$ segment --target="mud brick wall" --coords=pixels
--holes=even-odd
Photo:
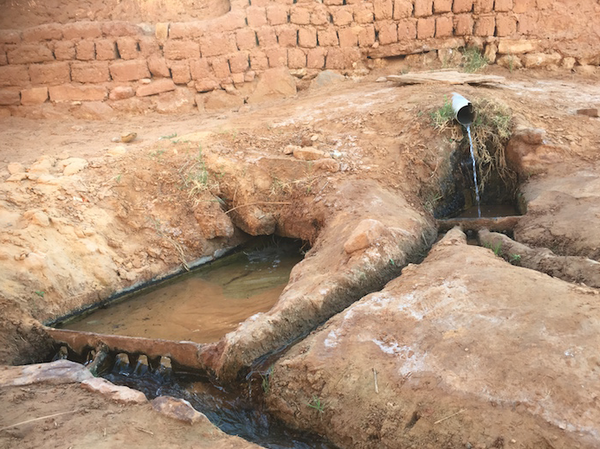
[[[488,58],[514,67],[527,66],[561,65],[568,67],[600,64],[597,25],[600,21],[599,1],[500,0],[326,0],[322,2],[310,0],[236,0],[228,13],[215,19],[193,22],[138,24],[123,22],[75,22],[63,24],[51,23],[20,30],[0,30],[0,107],[30,106],[50,102],[103,102],[114,107],[132,97],[142,98],[184,88],[195,95],[221,89],[231,91],[244,85],[269,68],[286,67],[298,76],[323,69],[350,71],[363,67],[366,60],[474,45],[484,49]]]

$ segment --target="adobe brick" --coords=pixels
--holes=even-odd
[[[135,93],[134,89],[130,86],[117,86],[110,90],[109,97],[110,100],[121,100],[133,97]]]
[[[256,72],[252,71],[247,71],[244,75],[244,81],[247,82],[251,82],[255,79],[256,75]]]
[[[115,41],[111,39],[102,39],[95,41],[96,51],[96,60],[107,61],[118,59],[117,45]]]
[[[347,28],[343,28],[338,30],[338,35],[341,48],[342,47],[356,47],[358,44],[358,33],[362,28],[353,28],[349,27]],[[398,34],[395,34],[396,39]]]
[[[165,59],[159,55],[151,55],[147,60],[148,68],[153,77],[159,78],[162,77],[170,77],[171,75]]]
[[[30,78],[27,66],[23,65],[8,65],[4,66],[0,66],[0,86],[21,86],[29,82]]]
[[[324,6],[318,3],[311,12],[310,17],[310,23],[317,26],[324,25],[328,24],[330,20],[330,15],[328,9]]]
[[[243,84],[245,81],[245,73],[232,73],[231,77],[234,84],[234,85],[238,86]]]
[[[133,81],[145,78],[149,78],[150,74],[146,60],[130,60],[126,61],[117,61],[110,64],[109,69],[111,76],[114,81],[121,82]]]
[[[155,38],[160,41],[163,42],[168,38],[169,34],[169,30],[170,24],[168,23],[156,23],[155,28]]]
[[[291,69],[300,69],[305,68],[307,64],[307,60],[306,53],[304,50],[297,48],[290,48],[287,53],[288,67]]]
[[[249,69],[249,53],[245,51],[241,51],[236,53],[229,58],[229,64],[231,73],[242,73]]]
[[[266,14],[269,25],[280,25],[288,23],[288,9],[285,5],[277,4],[270,4],[266,9]]]
[[[508,12],[512,10],[513,6],[513,0],[495,0],[494,6],[494,10],[497,12]]]
[[[533,34],[537,31],[538,23],[537,18],[532,16],[528,14],[527,15],[523,14],[524,15],[520,15],[517,21],[517,28],[518,34],[527,35]]]
[[[86,61],[95,59],[95,44],[93,41],[83,40],[75,43],[76,55],[76,60],[82,60]]]
[[[188,61],[182,60],[168,62],[171,74],[172,79],[175,84],[186,84],[191,81],[190,67]]]
[[[61,40],[63,36],[62,29],[58,24],[51,23],[53,24],[46,24],[26,29],[22,31],[22,37],[23,41],[28,42],[36,42],[52,40]]]
[[[433,0],[415,0],[414,9],[414,16],[418,18],[419,17],[424,17],[432,15],[433,7]]]
[[[421,18],[417,20],[417,39],[425,39],[434,37],[435,33],[435,25],[436,19],[433,17],[429,17],[425,18]]]
[[[78,86],[69,84],[67,85],[53,86],[49,88],[49,94],[51,102],[91,101],[104,101],[107,97],[107,89],[103,86],[88,85]]]
[[[205,79],[197,80],[194,85],[194,86],[197,92],[201,93],[205,92],[209,92],[219,88],[219,83],[213,78],[203,78]]]
[[[382,45],[386,45],[397,42],[398,38],[397,27],[396,23],[391,21],[384,21],[376,23],[376,29],[378,30],[379,42]]]
[[[553,0],[537,0],[536,3],[536,5],[537,9],[544,10],[550,8],[554,2]]]
[[[526,12],[535,10],[536,5],[535,0],[513,0],[513,12],[516,13],[524,13]]]
[[[164,44],[163,49],[164,55],[166,59],[175,60],[189,59],[200,58],[200,46],[197,42],[186,40],[169,40]]]
[[[158,40],[152,36],[142,36],[138,38],[138,43],[142,57],[147,57],[154,54],[161,53],[161,51]]]
[[[138,47],[138,43],[136,39],[130,36],[126,36],[117,38],[117,47],[119,54],[121,58],[127,60],[132,59],[136,59],[140,56],[140,52]]]
[[[223,55],[237,51],[235,39],[232,34],[215,34],[213,35],[207,35],[201,38],[200,39],[200,47],[202,55],[205,57]]]
[[[353,67],[353,63],[354,63],[360,60],[360,50],[353,48],[346,48],[344,49],[332,48],[328,50],[326,58],[326,69],[341,70]]]
[[[266,55],[263,51],[257,50],[253,50],[250,55],[250,65],[253,70],[260,71],[268,69],[268,59]]]
[[[256,31],[257,38],[258,40],[259,46],[265,48],[274,46],[278,45],[277,38],[274,28],[266,26],[268,27],[263,27]]]
[[[19,44],[22,40],[20,32],[17,30],[0,30],[0,44]]]
[[[210,77],[212,73],[207,59],[203,58],[190,61],[190,70],[192,79],[197,80]]]
[[[191,22],[177,22],[169,24],[168,35],[169,39],[186,39],[197,38],[202,36],[206,34],[207,26],[205,22],[197,21]]]
[[[74,60],[76,55],[75,50],[75,46],[73,42],[69,41],[59,41],[54,43],[54,53],[56,60],[62,61],[69,60]]]
[[[473,31],[473,27],[474,23],[471,14],[461,14],[454,17],[454,34],[457,36],[468,36],[472,35]]]
[[[451,12],[452,10],[452,6],[453,0],[434,0],[433,9],[434,13],[444,13]]]
[[[45,45],[39,45],[23,44],[8,50],[7,53],[7,57],[9,64],[23,64],[45,62],[54,60],[54,56],[51,50]]]
[[[393,10],[393,19],[396,20],[408,18],[412,16],[413,10],[413,5],[412,1],[408,0],[395,0]]]
[[[471,12],[473,8],[473,0],[454,0],[453,3],[453,12],[456,13],[462,13]]]
[[[373,25],[367,25],[360,28],[358,35],[358,42],[360,47],[368,47],[372,46],[375,42],[375,29]]]
[[[317,30],[317,38],[319,46],[338,46],[339,42],[335,28],[331,27],[321,30]]]
[[[325,64],[325,60],[326,50],[322,48],[309,49],[307,55],[307,68],[312,69],[320,69],[324,68]]]
[[[309,27],[304,27],[299,29],[298,36],[298,42],[300,47],[307,48],[313,48],[317,46],[317,32],[315,28]]]
[[[345,0],[323,0],[323,2],[325,5],[332,6],[336,6],[343,5],[344,1]]]
[[[217,58],[219,57],[210,59],[210,64],[215,75],[218,79],[223,80],[230,77],[231,73],[228,61],[226,58]]]
[[[250,50],[256,47],[257,43],[257,39],[255,31],[249,28],[245,28],[237,31],[236,34],[236,43],[239,50]]]
[[[473,9],[476,14],[488,13],[493,11],[494,4],[494,0],[474,0],[474,5]]]
[[[243,9],[234,9],[223,15],[212,19],[211,19],[207,26],[208,26],[207,32],[212,33],[231,32],[246,27],[246,11]],[[260,6],[259,4],[254,6]]]
[[[102,32],[105,36],[110,37],[132,36],[136,36],[142,34],[142,30],[137,26],[128,22],[120,21],[113,21],[109,22],[102,22]]]
[[[5,89],[0,89],[0,106],[8,106],[19,105],[21,102],[20,92],[18,89],[10,88]]]
[[[287,49],[282,48],[273,47],[275,48],[270,48],[265,51],[269,64],[269,68],[279,67],[283,67],[287,66]]]
[[[398,29],[398,41],[401,42],[409,40],[415,39],[417,35],[417,24],[416,26],[417,21],[414,19],[405,19],[397,23]]]
[[[353,22],[353,15],[351,7],[345,6],[335,7],[331,10],[332,14],[333,22],[336,26],[347,26]]]
[[[374,15],[373,6],[371,3],[360,3],[355,6],[354,13],[354,18],[357,23],[362,24],[366,24],[373,23],[374,19]],[[411,9],[412,11],[412,4]]]
[[[160,93],[172,91],[176,89],[176,87],[172,79],[168,78],[163,78],[156,80],[151,82],[151,83],[139,86],[136,90],[136,96],[142,97],[160,94]]]
[[[29,66],[29,76],[33,84],[42,85],[55,85],[71,82],[70,66],[68,62],[54,62],[56,63],[42,64],[33,64]]]
[[[302,25],[306,25],[310,24],[310,11],[303,7],[293,7],[291,11],[290,18],[290,22],[295,24]]]
[[[21,90],[21,105],[29,105],[42,104],[48,100],[48,88],[44,86],[45,87],[37,87],[25,89]]]
[[[91,39],[98,38],[102,36],[102,30],[100,22],[95,22],[83,21],[81,22],[68,23],[62,26],[63,35],[63,39],[67,40],[76,39]]]
[[[393,13],[393,0],[373,0],[375,20],[387,20],[392,19]]]
[[[501,37],[510,36],[515,34],[517,30],[517,22],[515,17],[506,15],[498,15],[496,18],[496,36]]]
[[[477,19],[475,24],[474,33],[475,36],[494,36],[495,30],[495,16],[482,16]]]
[[[110,76],[108,68],[108,62],[75,62],[71,64],[71,79],[76,82],[85,83],[100,83],[110,81]]]
[[[444,37],[449,37],[453,35],[453,22],[452,17],[448,16],[436,17],[435,32],[435,37],[439,38]]]
[[[262,7],[254,6],[249,6],[246,10],[248,24],[250,27],[257,28],[263,26],[267,24],[266,8]]]
[[[278,27],[276,32],[277,34],[278,44],[283,47],[296,47],[298,44],[298,31],[296,25],[285,25]]]

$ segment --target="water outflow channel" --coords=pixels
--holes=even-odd
[[[275,303],[289,279],[290,272],[294,265],[302,260],[302,241],[266,237],[257,239],[252,244],[235,253],[156,286],[141,291],[123,300],[61,324],[61,328],[95,333],[175,340],[186,340],[198,343],[214,342],[236,328],[238,324],[256,313],[269,310]],[[149,399],[164,395],[186,399],[198,410],[206,415],[212,423],[228,434],[236,435],[267,448],[322,449],[335,448],[319,436],[294,431],[275,421],[263,408],[262,396],[268,385],[268,366],[257,367],[238,385],[220,386],[204,373],[192,372],[172,368],[169,358],[151,359],[142,354],[108,353],[97,366],[97,374],[119,385],[125,385],[145,393]],[[85,363],[91,363],[94,352],[82,356],[70,353],[69,358]],[[65,357],[65,347],[59,355]]]

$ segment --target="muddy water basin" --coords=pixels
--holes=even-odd
[[[202,343],[214,342],[233,330],[243,321],[256,313],[269,311],[287,284],[292,267],[302,260],[302,241],[265,237],[256,240],[235,253],[155,286],[150,287],[113,303],[56,325],[57,328],[96,333]]]

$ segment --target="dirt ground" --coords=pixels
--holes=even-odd
[[[506,85],[496,88],[439,85],[403,86],[375,82],[378,76],[401,70],[392,63],[369,76],[300,92],[297,97],[213,114],[120,117],[110,121],[86,121],[65,117],[59,120],[33,120],[15,117],[0,118],[0,305],[0,360],[7,365],[34,362],[50,347],[38,323],[54,319],[106,297],[116,291],[156,277],[243,240],[245,234],[267,234],[275,232],[315,243],[328,218],[337,210],[359,200],[359,195],[336,202],[334,197],[344,183],[370,181],[405,198],[416,213],[429,218],[437,180],[462,134],[455,128],[440,133],[432,128],[430,116],[454,90],[471,99],[489,98],[507,105],[513,111],[516,127],[545,129],[543,142],[522,145],[514,150],[524,194],[532,206],[514,234],[526,243],[548,247],[558,254],[598,257],[598,193],[593,187],[600,171],[598,119],[575,114],[578,108],[600,107],[597,76],[547,71],[510,72],[494,67],[485,70],[507,77]],[[0,414],[0,428],[22,407],[22,420],[34,415],[24,411],[35,403],[36,416],[56,413],[55,397],[90,404],[88,415],[76,414],[67,425],[61,420],[27,428],[24,434],[5,439],[6,447],[65,447],[68,437],[85,422],[111,423],[116,413],[140,423],[152,419],[142,409],[112,405],[72,386],[35,385],[1,391],[4,400],[12,405]],[[125,435],[143,444],[147,433],[120,427],[113,433],[97,433],[98,438],[109,438],[108,448]],[[324,151],[322,158],[307,163],[287,153],[290,145]],[[176,440],[185,448],[188,435],[163,423],[171,438],[151,443],[161,448]],[[329,198],[314,209],[308,221],[294,205],[317,204],[320,198]],[[124,133],[137,132],[137,138],[130,143],[114,142]],[[318,245],[339,244],[334,234]],[[31,442],[30,446],[19,446],[19,440]],[[549,441],[545,447],[562,447]]]

